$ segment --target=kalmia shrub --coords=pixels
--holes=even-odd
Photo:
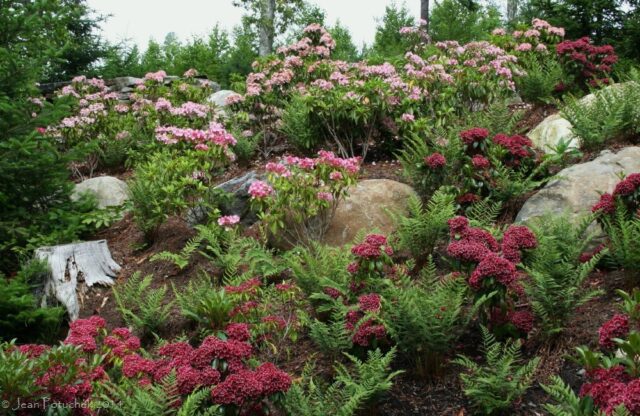
[[[272,235],[293,245],[297,243],[307,244],[322,238],[336,209],[338,202],[346,196],[348,187],[354,184],[360,167],[360,158],[341,158],[328,151],[320,151],[316,158],[302,158],[291,156],[285,156],[277,163],[272,162],[266,165],[268,182],[256,181],[252,183],[248,191],[251,197],[253,207],[258,211],[258,215]]]

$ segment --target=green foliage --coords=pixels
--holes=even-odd
[[[230,319],[229,313],[235,307],[236,303],[230,296],[226,295],[224,288],[217,287],[208,275],[204,274],[197,279],[191,280],[183,290],[178,291],[172,283],[174,293],[182,314],[189,319],[201,324],[208,329],[223,329]]]
[[[206,225],[196,225],[197,234],[193,238],[189,239],[183,248],[178,253],[174,253],[167,251],[160,252],[151,258],[152,261],[168,261],[172,263],[181,270],[185,269],[190,263],[192,256],[199,250],[203,255],[208,256],[215,255],[217,251],[219,253],[228,238],[225,235],[225,230],[221,227],[214,223],[210,223]]]
[[[353,42],[351,35],[347,27],[342,25],[343,24],[338,19],[335,24],[331,27],[327,29],[336,43],[336,45],[332,53],[332,59],[342,60],[348,62],[356,62],[360,57],[358,49]]]
[[[607,260],[614,265],[630,271],[636,271],[640,270],[640,245],[637,244],[640,239],[640,218],[636,215],[629,215],[628,210],[623,204],[617,204],[615,215],[609,216],[603,216],[601,219],[604,229],[609,239],[609,251]]]
[[[113,416],[153,416],[160,415],[191,416],[211,416],[219,414],[219,405],[210,406],[206,404],[210,394],[210,389],[199,389],[190,394],[186,398],[182,398],[178,391],[176,374],[172,371],[159,383],[148,386],[140,386],[134,381],[126,381],[121,384],[107,382],[101,385],[102,394],[100,395],[101,401],[96,402],[98,409],[103,409]]]
[[[31,261],[22,267],[20,271],[13,277],[8,279],[0,274],[0,341],[9,341],[16,338],[20,343],[39,342],[48,343],[55,340],[66,312],[63,307],[42,308],[38,307],[36,298],[34,294],[35,289],[42,290],[43,278],[49,272],[46,264],[36,261]]]
[[[309,324],[309,336],[322,352],[326,354],[335,361],[340,354],[351,349],[353,345],[351,338],[352,334],[346,329],[345,320],[346,307],[342,308],[335,308],[329,321],[325,323],[316,319]]]
[[[525,102],[544,104],[548,104],[553,101],[555,88],[565,77],[562,67],[557,60],[550,59],[546,59],[541,62],[537,58],[526,63],[526,75],[522,77],[517,77],[515,81],[518,93]]]
[[[465,356],[460,356],[454,362],[465,368],[466,372],[460,374],[464,393],[481,413],[489,415],[508,409],[514,401],[520,398],[530,386],[540,358],[536,357],[526,363],[520,364],[521,358],[521,341],[507,341],[503,344],[498,342],[488,329],[482,325],[483,346],[482,350],[485,356],[486,364],[481,366]]]
[[[133,328],[144,336],[156,333],[168,320],[173,305],[173,301],[167,303],[165,300],[167,289],[166,285],[156,288],[151,288],[153,276],[149,275],[142,278],[140,272],[135,272],[122,286],[114,287],[113,291],[118,310],[127,324],[132,326]]]
[[[326,246],[319,243],[314,243],[307,247],[298,246],[286,256],[287,263],[291,270],[298,286],[304,291],[307,296],[317,293],[322,292],[324,286],[328,286],[340,289],[346,289],[349,283],[350,277],[346,269],[351,260],[348,250],[341,248]]]
[[[522,118],[525,113],[521,110],[513,111],[509,106],[507,101],[502,100],[498,100],[489,105],[482,111],[472,112],[464,116],[464,125],[472,127],[482,127],[488,129],[491,135],[502,133],[508,134],[517,133],[516,128],[517,124]]]
[[[608,142],[615,139],[623,139],[631,137],[640,133],[640,84],[635,81],[622,84],[614,85],[594,93],[593,99],[586,101],[571,97],[566,98],[561,113],[572,125],[572,132],[579,138],[581,148],[588,150],[599,150]]]
[[[326,385],[313,379],[310,375],[310,369],[306,368],[301,382],[293,384],[284,397],[284,407],[288,414],[299,416],[323,416],[327,415],[346,416],[353,416],[364,410],[369,406],[373,406],[380,396],[392,388],[392,379],[402,372],[390,372],[390,366],[395,354],[395,348],[384,354],[380,350],[368,351],[367,360],[363,362],[352,356],[345,354],[354,367],[350,372],[343,364],[338,364],[335,368],[337,374],[331,385]]]
[[[319,137],[312,124],[310,118],[311,109],[307,102],[307,98],[296,93],[286,105],[281,117],[282,124],[281,131],[295,147],[303,151],[307,151],[312,149],[319,143]]]
[[[394,215],[397,223],[397,231],[399,247],[410,251],[413,257],[417,258],[431,254],[434,248],[440,239],[447,234],[448,227],[447,220],[455,216],[455,209],[454,196],[447,192],[446,189],[440,189],[433,194],[425,207],[417,196],[411,196],[408,202],[408,216],[402,216]]]
[[[405,358],[413,362],[417,373],[423,377],[430,377],[439,374],[444,355],[450,350],[466,325],[468,320],[463,313],[466,284],[463,279],[447,278],[441,281],[431,279],[415,282],[406,277],[402,277],[399,285],[390,287],[385,293],[385,299],[389,299],[389,308],[385,312],[387,317],[385,321],[390,335]],[[431,268],[435,271],[435,266],[431,263]]]
[[[556,335],[562,331],[575,309],[602,293],[602,290],[595,290],[585,287],[585,281],[604,253],[595,254],[589,261],[582,263],[580,257],[594,237],[586,231],[593,219],[591,215],[577,224],[573,224],[564,216],[546,215],[530,226],[537,236],[538,246],[526,256],[524,269],[531,278],[525,282],[525,289],[535,315],[541,322],[541,328],[545,336]]]
[[[483,6],[479,3],[460,0],[444,0],[436,4],[431,13],[430,20],[430,34],[435,41],[451,40],[455,40],[461,43],[466,43],[473,40],[481,40],[493,29],[500,25],[500,13],[498,9],[495,5],[491,4]]]
[[[475,203],[468,208],[465,213],[471,224],[478,227],[485,228],[489,228],[495,224],[500,214],[502,207],[502,201],[493,201],[489,198],[482,200]]]
[[[408,40],[400,34],[400,28],[414,25],[414,19],[411,15],[405,4],[400,5],[393,3],[385,7],[385,13],[376,26],[376,30],[375,39],[370,53],[377,56],[390,58],[404,55],[408,48]]]
[[[181,213],[194,202],[196,197],[205,194],[207,187],[200,181],[192,176],[193,172],[198,171],[201,167],[196,159],[188,155],[182,156],[174,155],[168,152],[159,152],[152,155],[149,160],[136,168],[134,179],[130,183],[130,192],[133,205],[133,215],[135,221],[148,240],[153,240],[154,234],[158,228],[169,216]]]

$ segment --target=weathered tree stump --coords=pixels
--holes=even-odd
[[[80,306],[88,289],[95,284],[110,286],[114,284],[114,279],[121,268],[112,258],[106,240],[94,241],[38,248],[35,252],[36,258],[47,262],[51,273],[45,284],[42,306],[46,306],[48,297],[54,297],[65,306],[72,321],[79,317]]]

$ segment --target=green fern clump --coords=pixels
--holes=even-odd
[[[553,59],[546,59],[542,62],[536,59],[532,59],[526,63],[526,75],[515,79],[517,91],[525,102],[544,104],[552,102],[555,89],[556,86],[565,79],[565,76],[562,67],[559,62]]]
[[[483,110],[469,113],[462,123],[464,126],[475,127],[480,127],[488,129],[491,135],[495,135],[500,133],[511,134],[515,133],[517,125],[524,115],[524,111],[520,110],[516,111],[512,111],[507,101],[496,101]]]
[[[309,323],[309,336],[316,346],[331,359],[335,361],[340,354],[353,348],[352,335],[347,329],[345,325],[345,316],[347,309],[343,304],[343,308],[334,308],[331,318],[328,322],[323,322],[316,319]]]
[[[594,98],[586,102],[569,96],[565,101],[561,113],[571,124],[574,135],[579,137],[581,148],[589,150],[596,150],[601,148],[611,139],[630,137],[640,133],[640,84],[636,81],[631,81],[624,84],[614,85],[594,93]]]
[[[312,369],[307,367],[300,382],[294,383],[284,397],[284,407],[288,414],[299,416],[324,416],[328,415],[343,416],[353,416],[367,410],[367,406],[373,406],[383,394],[389,391],[393,384],[392,380],[402,371],[391,372],[390,367],[395,355],[395,349],[393,349],[384,355],[380,350],[368,351],[367,361],[362,361],[350,355],[345,354],[351,363],[352,369],[340,364],[335,367],[336,377],[330,385],[315,380],[310,374]]]
[[[307,151],[315,147],[319,143],[319,138],[310,120],[310,114],[311,110],[304,96],[300,95],[294,95],[286,105],[282,114],[280,131],[287,137],[288,141],[300,150]]]
[[[570,222],[566,216],[554,216],[548,215],[541,218],[531,226],[537,238],[538,246],[527,255],[524,269],[530,277],[524,285],[535,315],[540,321],[544,336],[553,336],[561,332],[575,309],[602,293],[600,290],[595,290],[585,287],[585,281],[605,252],[598,253],[584,263],[580,261],[580,257],[593,239],[593,235],[588,234],[587,230],[593,218],[589,216],[576,225]]]
[[[507,409],[518,399],[523,396],[526,391],[531,385],[540,358],[536,357],[525,363],[521,363],[521,340],[514,341],[508,340],[504,344],[497,341],[488,329],[483,326],[481,327],[483,342],[482,350],[487,364],[480,365],[465,356],[460,355],[454,362],[465,368],[466,372],[460,374],[464,393],[471,401],[478,411],[487,415],[491,415]]]
[[[172,284],[174,293],[182,314],[187,318],[195,322],[202,324],[205,328],[212,329],[223,329],[230,319],[229,313],[236,306],[236,302],[228,296],[223,288],[216,287],[210,278],[205,273],[197,279],[190,281],[186,287],[180,292]]]
[[[397,232],[399,247],[409,250],[414,258],[425,256],[431,254],[438,241],[447,233],[447,220],[451,218],[455,215],[455,211],[454,196],[448,193],[444,189],[440,189],[433,194],[425,207],[417,196],[411,196],[408,202],[408,216],[401,216],[395,215],[395,219],[398,225]]]
[[[342,248],[329,247],[316,242],[312,242],[309,247],[297,247],[285,256],[286,261],[292,272],[298,286],[309,296],[315,293],[321,293],[324,287],[328,286],[338,289],[347,289],[351,277],[347,271],[347,266],[351,261],[351,257],[349,251]]]
[[[640,238],[640,217],[636,215],[630,215],[627,208],[622,204],[617,204],[616,211],[612,216],[602,216],[600,219],[604,229],[609,239],[609,252],[607,258],[608,262],[613,266],[622,268],[633,273],[640,271]]]
[[[120,287],[114,287],[113,291],[117,307],[127,325],[130,325],[144,336],[156,333],[167,322],[174,302],[165,302],[167,290],[166,285],[154,289],[150,287],[154,276],[148,275],[141,279],[141,272],[136,272]]]
[[[390,334],[403,356],[414,364],[416,372],[423,377],[430,377],[439,374],[444,357],[451,349],[468,322],[463,313],[466,285],[462,279],[452,279],[440,281],[435,281],[433,277],[429,276],[421,282],[416,282],[406,278],[399,285],[389,288],[384,297],[388,298],[393,306],[387,312],[386,325]],[[430,267],[425,268],[427,275],[435,274],[435,267],[430,260]]]

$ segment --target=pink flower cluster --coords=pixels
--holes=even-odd
[[[235,146],[236,140],[220,123],[212,122],[207,130],[203,130],[188,128],[181,128],[173,126],[163,126],[155,128],[156,139],[161,142],[169,145],[183,142],[192,144],[196,150],[208,150],[211,145],[219,146],[226,150],[230,146]]]
[[[265,182],[257,180],[257,181],[252,182],[248,190],[248,192],[252,199],[263,199],[268,197],[272,195],[275,191],[270,185]]]
[[[156,72],[150,72],[146,74],[145,73],[144,79],[147,80],[162,83],[167,76],[166,72],[162,70],[160,70]]]
[[[217,221],[218,225],[223,226],[221,227],[229,228],[236,224],[240,222],[240,217],[237,215],[230,215],[228,216],[224,216],[220,217]]]

